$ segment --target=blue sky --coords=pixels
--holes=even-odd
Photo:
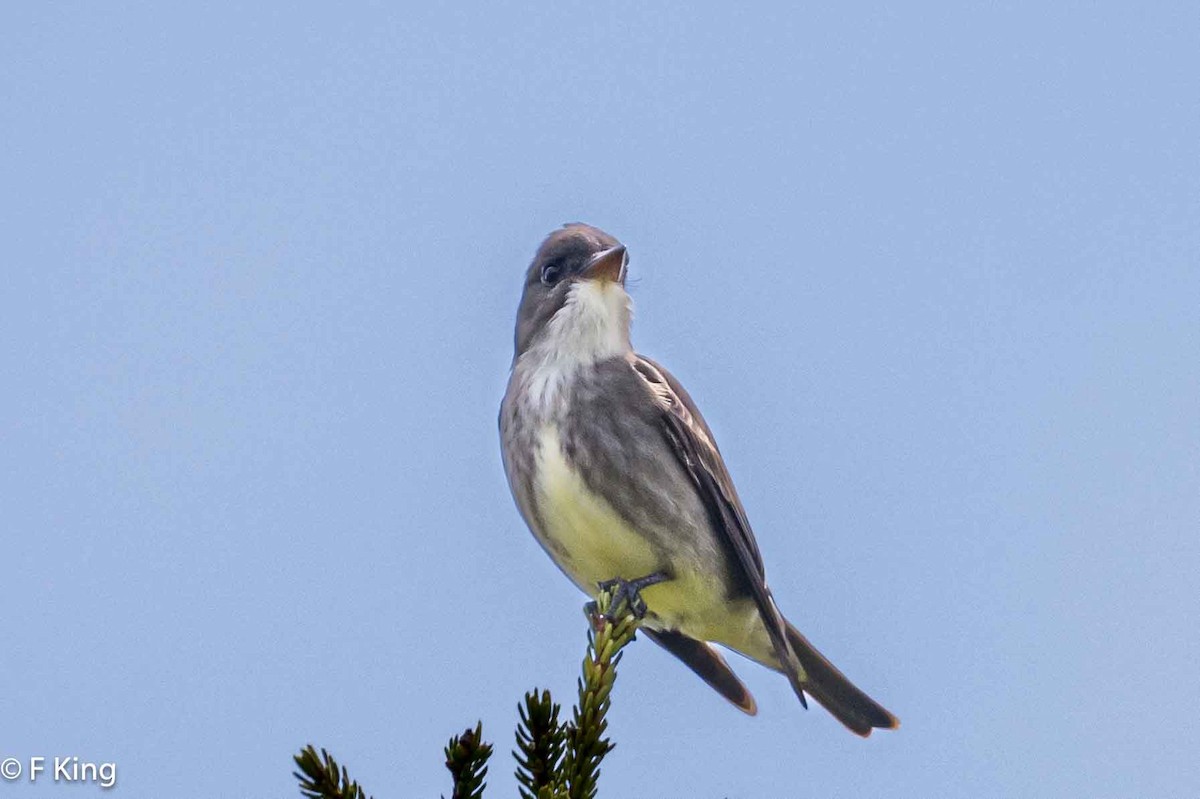
[[[507,755],[520,694],[537,684],[569,702],[583,646],[582,600],[524,530],[503,482],[496,430],[522,273],[542,236],[564,221],[589,221],[630,247],[636,347],[671,367],[705,411],[741,490],[780,606],[848,674],[902,718],[901,730],[859,741],[819,709],[801,711],[782,678],[739,660],[761,715],[744,718],[659,649],[640,641],[627,654],[617,692],[601,796],[1182,796],[1199,794],[1200,575],[1200,27],[1193,4],[1066,4],[706,7],[639,3],[412,7],[378,3],[335,7],[130,4],[9,4],[0,14],[0,263],[0,458],[1,758],[64,754],[118,763],[120,796],[295,796],[289,756],[308,741],[331,748],[378,799],[447,792],[440,747],[477,718],[497,745],[489,796],[515,796]],[[66,787],[20,781],[5,794],[55,796]]]

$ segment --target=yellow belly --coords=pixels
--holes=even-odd
[[[596,583],[616,577],[633,579],[653,573],[664,565],[650,543],[624,520],[605,499],[589,490],[580,477],[568,464],[563,455],[557,429],[554,425],[548,425],[541,430],[536,482],[538,511],[541,522],[540,535],[545,538],[551,555],[578,586],[590,595],[596,594]]]
[[[654,548],[647,537],[630,526],[604,498],[591,491],[565,460],[556,427],[548,425],[541,431],[537,478],[538,509],[542,528],[540,532],[553,558],[579,588],[593,597],[597,592],[597,583],[619,577],[630,580],[666,570],[673,578],[646,588],[641,592],[651,614],[668,627],[689,629],[707,639],[740,638],[741,633],[722,635],[726,626],[743,627],[746,620],[731,618],[731,608],[724,603],[722,586],[716,576],[687,559],[671,559],[671,554]]]
[[[551,556],[581,590],[593,597],[597,592],[597,583],[618,577],[631,580],[664,570],[673,576],[668,581],[645,588],[641,593],[651,616],[646,620],[651,626],[678,629],[697,639],[721,642],[769,665],[774,656],[754,603],[748,598],[730,602],[725,597],[721,581],[709,565],[689,559],[672,559],[670,554],[656,550],[646,537],[631,527],[604,498],[590,491],[563,456],[557,429],[549,424],[540,433],[536,489],[541,529],[538,533]]]

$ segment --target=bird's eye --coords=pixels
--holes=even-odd
[[[541,274],[541,281],[548,286],[553,286],[558,282],[561,276],[562,270],[561,266],[556,263],[551,263],[543,267]]]

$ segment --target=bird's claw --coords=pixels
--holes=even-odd
[[[615,621],[615,611],[620,608],[622,601],[627,602],[630,610],[637,620],[643,619],[648,611],[647,605],[640,595],[641,590],[669,579],[661,571],[650,575],[632,580],[617,577],[598,583],[599,591],[611,593],[611,600],[608,611],[604,616],[610,622]],[[587,603],[586,610],[589,616],[594,618],[598,613],[598,605],[595,601]]]

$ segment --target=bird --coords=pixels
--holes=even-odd
[[[708,424],[683,386],[666,368],[632,349],[630,333],[633,306],[625,285],[629,262],[627,250],[615,237],[586,223],[569,223],[547,235],[526,271],[515,327],[513,361],[498,419],[504,471],[518,510],[538,542],[572,582],[593,599],[603,587],[623,591],[640,616],[640,630],[676,657],[733,705],[751,716],[757,713],[756,701],[714,643],[785,675],[803,706],[810,695],[851,731],[866,738],[872,730],[898,727],[898,719],[856,686],[808,641],[781,613],[767,585],[762,557],[746,514]]]

